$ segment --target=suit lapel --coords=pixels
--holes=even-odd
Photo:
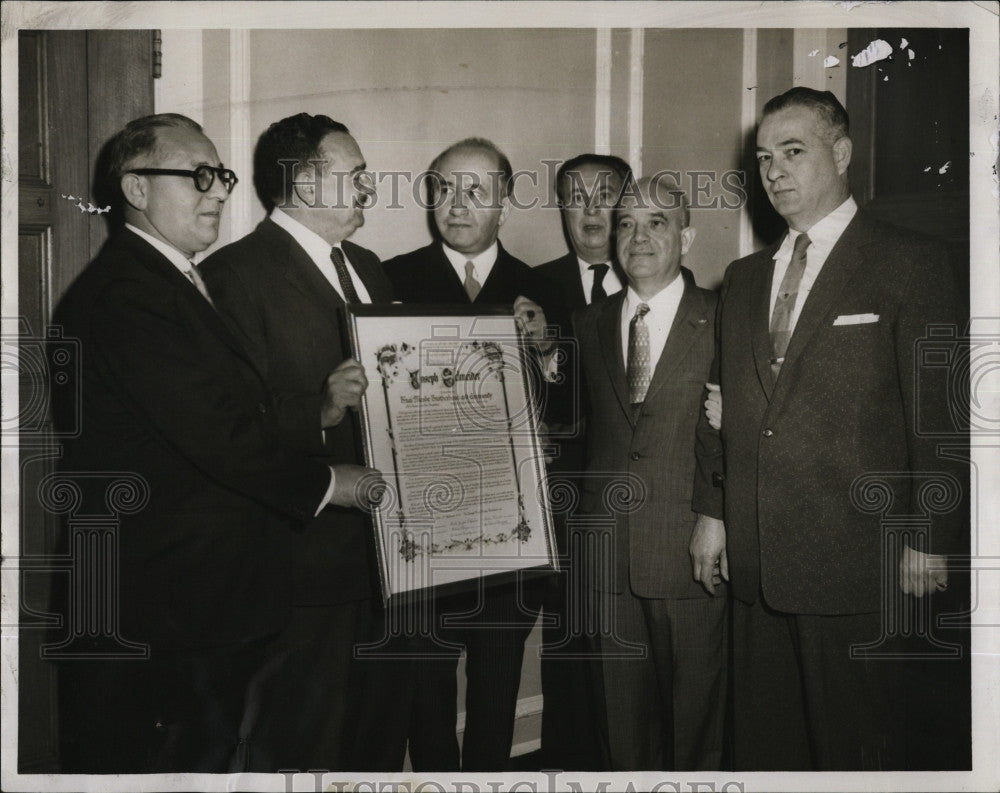
[[[761,260],[753,269],[749,289],[751,334],[751,340],[758,378],[769,401],[774,387],[774,378],[770,363],[772,352],[769,327],[770,323],[770,297],[774,266],[774,256],[780,246],[780,242],[759,254]]]
[[[569,307],[573,310],[587,305],[587,295],[585,294],[576,255],[571,251],[560,263],[559,278],[570,287],[572,295]]]
[[[813,336],[831,310],[836,299],[844,290],[863,260],[861,246],[868,241],[871,235],[871,228],[865,217],[858,213],[842,234],[827,258],[804,304],[794,328],[782,368],[779,383],[788,381],[790,373]]]
[[[647,391],[646,400],[652,399],[660,388],[668,381],[685,356],[698,334],[709,326],[709,316],[704,302],[693,283],[685,279],[683,294]]]
[[[519,294],[517,282],[516,267],[502,245],[498,242],[497,258],[474,303],[497,303],[512,304],[514,299],[509,296]],[[464,294],[464,284],[462,290]]]
[[[625,294],[625,290],[600,304],[597,325],[599,345],[607,372],[624,415],[634,427],[634,424],[626,379],[625,364],[622,351],[621,312]]]
[[[274,227],[266,231],[276,249],[273,260],[280,263],[282,276],[295,288],[310,300],[318,305],[323,312],[335,317],[338,310],[345,304],[339,294],[300,245],[296,242],[292,236],[268,219],[264,221]]]
[[[429,278],[440,286],[440,296],[435,296],[435,302],[464,305],[471,303],[461,280],[444,252],[443,243],[437,241],[432,244],[427,260],[430,269]]]
[[[121,231],[123,243],[131,249],[133,258],[158,277],[166,280],[177,296],[177,304],[180,309],[187,312],[209,327],[223,342],[243,359],[252,365],[245,347],[224,316],[211,305],[188,278],[178,270],[176,266],[151,245],[130,231]]]
[[[392,298],[391,288],[382,272],[377,260],[368,251],[346,240],[342,244],[347,257],[367,290],[372,303],[383,303],[390,302]]]

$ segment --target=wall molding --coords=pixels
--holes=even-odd
[[[595,119],[594,152],[600,154],[610,154],[611,122],[611,85],[613,52],[611,28],[599,28],[596,32],[595,79]]]
[[[635,174],[643,175],[642,164],[644,68],[644,38],[645,30],[641,28],[632,28],[630,38],[629,102],[628,109],[629,162]]]
[[[229,166],[239,174],[252,174],[252,142],[250,118],[251,78],[251,32],[247,29],[230,29],[229,110],[231,153],[230,158],[233,164]],[[240,239],[252,230],[252,205],[253,189],[234,190],[229,200],[230,227],[229,232],[230,241]]]
[[[757,29],[744,29],[743,34],[741,112],[741,129],[744,142],[756,126],[757,79],[757,68],[758,46]],[[747,198],[740,212],[739,227],[739,254],[741,258],[754,252],[754,234],[751,214],[750,197],[752,193],[752,181],[755,177],[755,171],[749,169],[746,173],[747,182],[745,189]]]

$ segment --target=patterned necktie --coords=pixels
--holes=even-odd
[[[770,334],[772,350],[771,368],[775,378],[780,371],[792,334],[792,317],[807,260],[806,249],[812,242],[806,233],[798,235],[794,243],[792,256],[779,288],[770,324]]]
[[[605,264],[595,264],[588,266],[594,276],[590,299],[591,304],[602,298],[606,297],[607,293],[603,285],[603,281],[609,269],[609,265]]]
[[[214,303],[204,282],[194,263],[190,261],[190,267],[184,273],[205,299],[214,307]]]
[[[481,290],[482,286],[480,282],[475,277],[475,271],[474,264],[471,260],[466,262],[465,267],[465,272],[466,276],[463,283],[465,290],[469,297],[470,301],[474,301]]]
[[[640,303],[629,326],[628,359],[626,372],[629,389],[629,398],[634,408],[643,403],[651,380],[650,361],[650,342],[649,329],[643,318],[650,310],[648,304]]]
[[[360,299],[346,265],[345,258],[339,247],[332,247],[330,257],[335,269],[341,288],[346,303],[362,303]]]

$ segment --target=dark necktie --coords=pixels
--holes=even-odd
[[[628,359],[626,372],[629,391],[629,399],[634,409],[643,403],[651,380],[650,361],[650,343],[649,330],[643,318],[650,310],[648,304],[640,303],[629,326]]]
[[[474,302],[483,285],[475,278],[475,267],[474,262],[470,260],[465,263],[465,272],[466,276],[463,285],[470,300]]]
[[[331,249],[330,257],[335,269],[344,297],[346,303],[362,303],[360,299],[348,270],[343,253],[337,246]]]
[[[606,297],[607,293],[603,285],[603,281],[609,269],[609,265],[605,264],[593,264],[588,267],[593,273],[593,284],[591,290],[590,302],[591,304],[602,298]]]
[[[812,242],[806,233],[798,235],[794,243],[792,256],[779,288],[770,323],[770,333],[772,350],[771,367],[776,378],[783,364],[792,333],[792,317],[807,260],[806,249]]]

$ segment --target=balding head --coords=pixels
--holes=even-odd
[[[649,298],[668,286],[679,275],[682,256],[688,251],[695,237],[695,230],[689,226],[688,202],[683,188],[665,171],[653,177],[643,177],[623,196],[616,213],[617,252],[619,261],[632,288],[643,298]]]

